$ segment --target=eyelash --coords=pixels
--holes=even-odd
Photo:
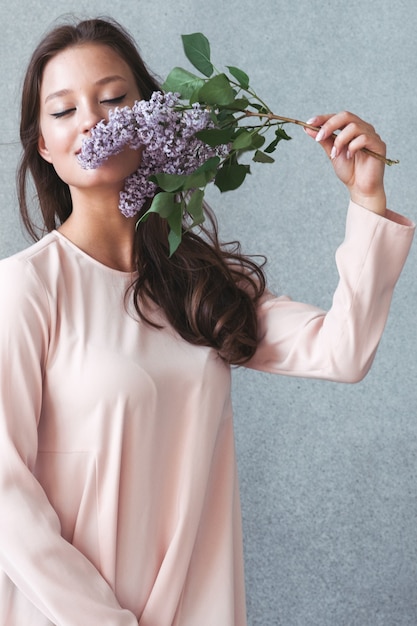
[[[126,96],[126,94],[121,95],[115,98],[108,99],[101,101],[101,104],[105,104],[112,105],[118,104],[122,102]],[[74,111],[75,111],[75,108],[71,108],[60,112],[54,113],[52,113],[52,116],[56,119],[62,118],[63,117],[69,114]]]

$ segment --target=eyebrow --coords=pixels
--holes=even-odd
[[[96,81],[94,84],[100,86],[108,84],[112,82],[116,82],[120,81],[127,82],[125,78],[119,75],[109,75],[111,76],[106,76]],[[73,91],[69,89],[64,89],[57,91],[50,94],[45,98],[45,103],[53,99],[58,97],[62,97],[70,94]]]

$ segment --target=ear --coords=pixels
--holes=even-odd
[[[42,135],[40,135],[38,141],[38,151],[41,157],[47,161],[47,162],[52,163],[52,160],[48,149],[45,143],[45,141]]]

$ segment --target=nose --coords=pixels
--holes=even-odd
[[[88,135],[91,130],[97,123],[103,119],[103,116],[100,110],[99,105],[95,106],[97,105],[90,103],[82,107],[80,114],[80,129],[83,135]]]

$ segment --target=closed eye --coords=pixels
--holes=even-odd
[[[114,98],[102,100],[101,103],[104,104],[112,106],[119,104],[124,100],[127,94],[122,94],[122,95]],[[50,114],[55,118],[58,119],[68,115],[72,113],[72,112],[76,110],[75,107],[74,107],[58,112]]]
[[[66,109],[66,110],[50,114],[55,118],[60,118],[65,116],[68,115],[74,111],[75,111],[75,108],[69,108],[71,109]]]
[[[104,104],[108,104],[113,105],[121,103],[125,98],[127,94],[123,94],[123,95],[114,98],[102,100],[101,102]]]

